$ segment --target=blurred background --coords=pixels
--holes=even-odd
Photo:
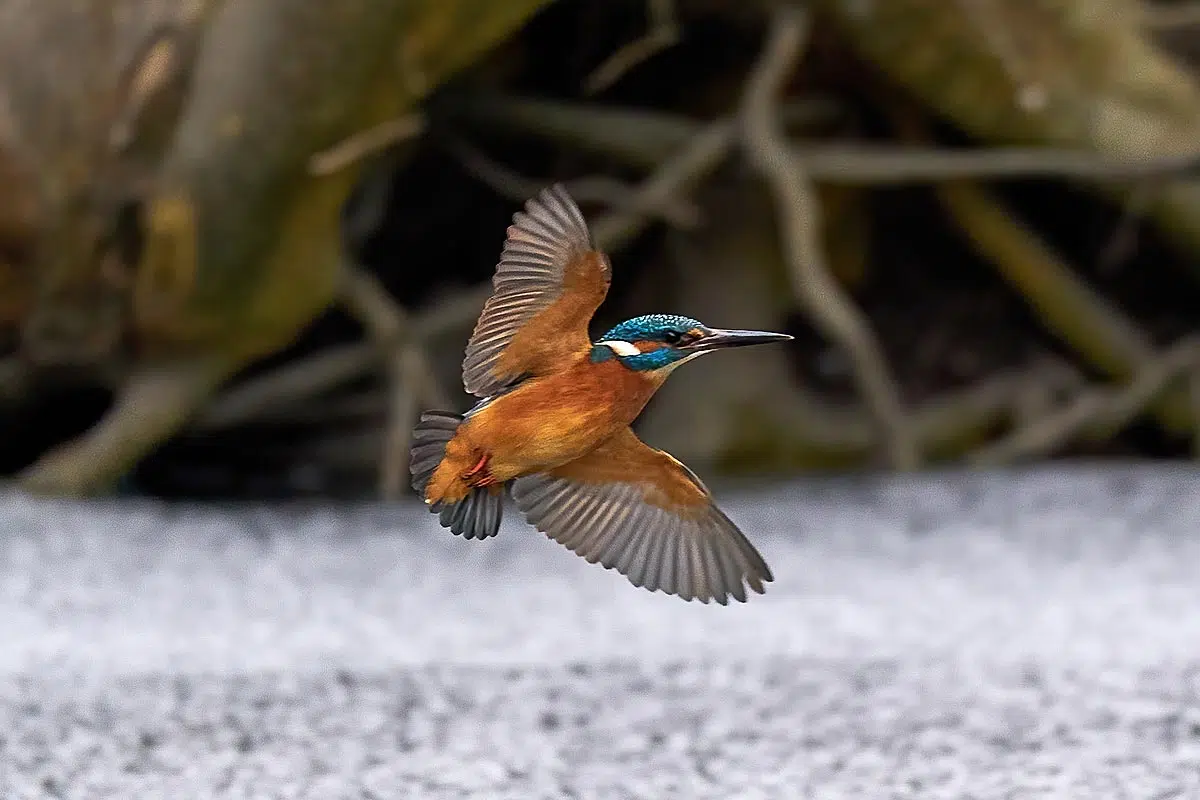
[[[1190,459],[1200,448],[1200,71],[1200,3],[1120,0],[741,0],[345,0],[321,5],[294,0],[2,0],[0,14],[0,453],[4,474],[31,490],[64,496],[120,492],[175,497],[406,497],[408,433],[421,408],[469,408],[458,370],[513,213],[547,183],[564,182],[614,261],[614,284],[592,332],[641,312],[683,313],[717,326],[789,331],[795,343],[717,356],[675,374],[636,424],[640,435],[707,476],[784,476],[819,470],[911,470],[952,463],[986,466],[1060,458]]]

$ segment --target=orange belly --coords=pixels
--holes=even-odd
[[[587,453],[618,430],[630,424],[658,386],[612,361],[596,365],[583,360],[564,372],[530,380],[497,399],[466,420],[449,443],[445,455],[428,487],[427,497],[452,502],[466,496],[472,484],[484,477],[487,483],[502,483],[523,475],[544,471],[571,461]],[[486,468],[476,470],[485,458]]]
[[[496,400],[464,423],[455,439],[466,448],[488,456],[488,471],[495,480],[502,482],[522,475],[545,470],[571,461],[587,453],[621,426],[628,424],[614,405],[603,398],[583,398],[579,393],[565,390],[563,376],[552,376],[543,380],[533,381]]]

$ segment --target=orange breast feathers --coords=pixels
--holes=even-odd
[[[548,470],[584,455],[621,428],[630,425],[663,381],[628,370],[613,358],[595,365],[584,354],[569,369],[541,378],[531,379],[496,400],[463,423],[450,443],[433,479],[448,500],[467,489],[453,484],[486,457],[488,476],[498,484],[521,475]]]

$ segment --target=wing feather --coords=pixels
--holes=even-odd
[[[584,559],[618,571],[634,585],[706,603],[711,600],[724,605],[731,597],[740,602],[747,601],[747,587],[760,594],[773,577],[763,558],[736,525],[713,504],[711,495],[692,471],[667,454],[646,446],[627,427],[587,456],[548,472],[517,478],[511,487],[514,500],[531,524]]]
[[[462,369],[464,388],[480,398],[496,394],[522,375],[543,375],[567,361],[565,357],[591,345],[586,326],[606,295],[612,274],[605,254],[594,249],[584,216],[564,188],[556,183],[528,202],[524,210],[514,215],[493,279],[494,292],[485,304],[465,351]]]
[[[618,572],[628,575],[628,580],[635,585],[642,586],[652,591],[656,588],[650,585],[653,562],[651,557],[654,546],[659,537],[655,536],[653,532],[647,530],[642,532],[638,538],[635,546],[631,546],[629,563],[618,567]]]

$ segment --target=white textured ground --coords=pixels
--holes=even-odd
[[[1140,470],[1049,471],[814,483],[755,495],[721,492],[726,508],[760,546],[777,576],[767,595],[730,607],[701,606],[638,590],[509,519],[496,541],[469,543],[449,535],[421,508],[194,509],[154,505],[49,503],[0,496],[0,796],[94,798],[895,798],[1200,798],[1200,472]]]

